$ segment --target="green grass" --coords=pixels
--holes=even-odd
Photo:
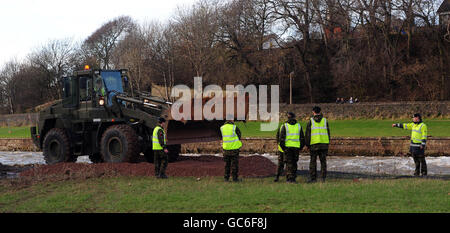
[[[19,127],[0,127],[0,138],[29,138],[31,137],[30,126],[23,126]]]
[[[412,122],[409,120],[371,120],[330,120],[329,122],[331,134],[334,137],[378,137],[401,136],[407,136],[411,135],[411,131],[391,127],[393,123],[407,123]],[[450,137],[450,119],[432,119],[424,121],[428,127],[428,135],[435,137]],[[260,126],[261,122],[249,122],[245,123],[239,122],[237,124],[242,133],[242,137],[275,137],[277,131],[260,131]],[[304,131],[306,128],[307,121],[300,121]]]
[[[414,179],[378,180],[363,180],[357,183],[350,180],[330,180],[325,183],[305,184],[302,176],[299,184],[273,183],[272,178],[256,179],[245,179],[240,183],[224,183],[220,177],[212,177],[202,178],[199,182],[194,178],[170,178],[166,180],[162,180],[151,177],[117,177],[115,178],[102,178],[40,183],[25,187],[16,189],[4,184],[0,184],[0,212],[154,212],[158,213],[191,212],[206,212],[211,213],[222,212],[231,213],[256,212],[283,213],[306,212],[444,212],[450,212],[450,182],[443,180]]]
[[[373,120],[329,120],[331,135],[334,137],[378,137],[401,136],[407,136],[411,135],[411,132],[406,130],[390,127],[394,123],[401,123],[412,122],[409,120]],[[236,122],[241,131],[243,137],[275,137],[276,131],[261,131],[260,126],[262,122]],[[450,137],[450,119],[430,119],[425,121],[428,127],[428,132],[429,136],[438,137]],[[30,133],[29,126],[25,126],[23,127],[6,127],[0,128],[0,138],[30,138]],[[300,121],[304,131],[306,128],[306,121]]]

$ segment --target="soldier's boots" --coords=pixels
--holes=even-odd
[[[289,183],[296,183],[298,182],[294,179],[290,179],[285,182]]]
[[[274,182],[278,182],[279,180],[279,176],[276,176],[276,179],[275,177]]]
[[[158,177],[162,179],[166,179],[169,177],[165,176],[167,175],[163,173],[164,174],[162,174]]]

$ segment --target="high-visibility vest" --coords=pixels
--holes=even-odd
[[[315,122],[313,118],[311,118],[311,134],[310,145],[319,144],[329,144],[329,139],[327,127],[327,122],[326,118],[322,118],[322,119],[319,123]]]
[[[279,151],[284,153],[284,152],[279,143],[278,144],[278,149]],[[279,133],[281,133],[282,126],[281,128],[280,126]]]
[[[106,96],[106,92],[104,88],[103,87],[99,89],[96,87],[94,87],[94,91],[98,93],[100,93],[101,96]]]
[[[291,125],[287,123],[284,124],[286,130],[285,145],[287,147],[289,147],[300,148],[301,144],[300,139],[300,135],[301,125],[298,123],[294,124],[296,125]]]
[[[161,128],[163,130],[164,142],[165,145],[166,143],[166,136],[164,131],[162,127],[158,126],[156,126],[153,131],[152,140],[152,150],[163,150],[163,147],[160,145],[158,137],[158,132]]]
[[[239,139],[238,135],[236,133],[236,125],[232,124],[226,124],[220,127],[223,142],[222,145],[224,150],[234,150],[238,149],[242,147],[242,143]]]
[[[407,124],[403,124],[403,128],[407,130],[412,130],[411,138],[411,142],[410,146],[416,147],[420,147],[422,143],[425,144],[425,142],[427,139],[427,127],[423,122],[419,124],[411,123]]]

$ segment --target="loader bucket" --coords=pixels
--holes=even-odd
[[[168,114],[168,123],[166,127],[167,137],[167,145],[179,144],[192,143],[205,142],[218,141],[222,139],[221,135],[220,128],[225,122],[226,116],[226,101],[224,97],[223,102],[223,120],[207,120],[202,116],[202,120],[187,120],[183,119],[179,120],[174,120],[169,109]],[[248,103],[249,98],[246,94],[244,101],[239,103],[237,97],[234,98],[234,120],[238,120],[237,109],[238,103],[241,107],[245,103],[245,119],[247,119],[249,107]],[[194,119],[194,107],[199,107],[194,105],[194,99],[192,99],[191,106],[191,118],[189,119]],[[202,98],[202,110],[204,105],[212,98]],[[184,109],[180,108],[180,112],[183,113]],[[215,112],[214,106],[211,112]]]

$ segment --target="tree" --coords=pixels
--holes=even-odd
[[[127,16],[120,16],[104,24],[85,40],[82,47],[85,55],[85,59],[94,62],[93,66],[96,66],[103,69],[111,69],[111,61],[113,53],[119,41],[125,37],[136,25],[131,17]]]
[[[41,82],[47,91],[47,100],[61,98],[60,91],[61,86],[60,81],[61,77],[70,75],[74,70],[75,53],[77,48],[72,39],[63,39],[59,40],[52,40],[32,53],[27,57],[31,64],[39,69],[43,75]]]

